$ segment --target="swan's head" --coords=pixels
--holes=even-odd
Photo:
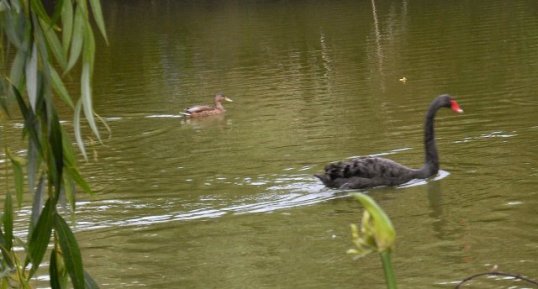
[[[220,93],[216,95],[215,96],[215,102],[218,103],[225,101],[229,102],[233,102],[233,100],[225,96],[221,93]]]
[[[446,107],[457,113],[463,113],[463,110],[455,100],[449,95],[442,95],[438,97],[438,99],[440,102],[442,107]]]

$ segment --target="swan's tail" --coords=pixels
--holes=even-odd
[[[328,175],[324,173],[323,173],[314,174],[314,176],[318,178],[323,184],[327,186],[331,186],[332,182],[332,181]]]

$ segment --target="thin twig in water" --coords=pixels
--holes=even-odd
[[[515,279],[519,279],[527,282],[534,285],[538,288],[538,282],[520,275],[508,273],[500,272],[484,272],[486,273],[481,273],[470,276],[461,281],[455,288],[455,289],[459,289],[461,285],[462,285],[466,282],[478,277],[486,275],[488,275],[505,276],[512,277]]]

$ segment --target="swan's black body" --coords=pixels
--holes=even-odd
[[[443,107],[451,108],[455,112],[461,113],[462,111],[457,102],[448,95],[441,95],[434,99],[429,108],[426,115],[424,129],[425,164],[419,169],[412,169],[388,159],[377,157],[360,157],[329,164],[325,167],[325,172],[316,175],[327,187],[349,189],[356,189],[369,188],[379,186],[394,186],[402,184],[414,179],[422,179],[430,177],[438,173],[439,167],[439,162],[437,150],[435,142],[434,125],[434,120],[437,110]]]

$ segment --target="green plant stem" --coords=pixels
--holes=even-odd
[[[384,251],[380,253],[380,254],[383,265],[384,273],[387,286],[388,289],[397,289],[396,277],[395,276],[392,266],[391,257],[391,253],[387,251]]]

